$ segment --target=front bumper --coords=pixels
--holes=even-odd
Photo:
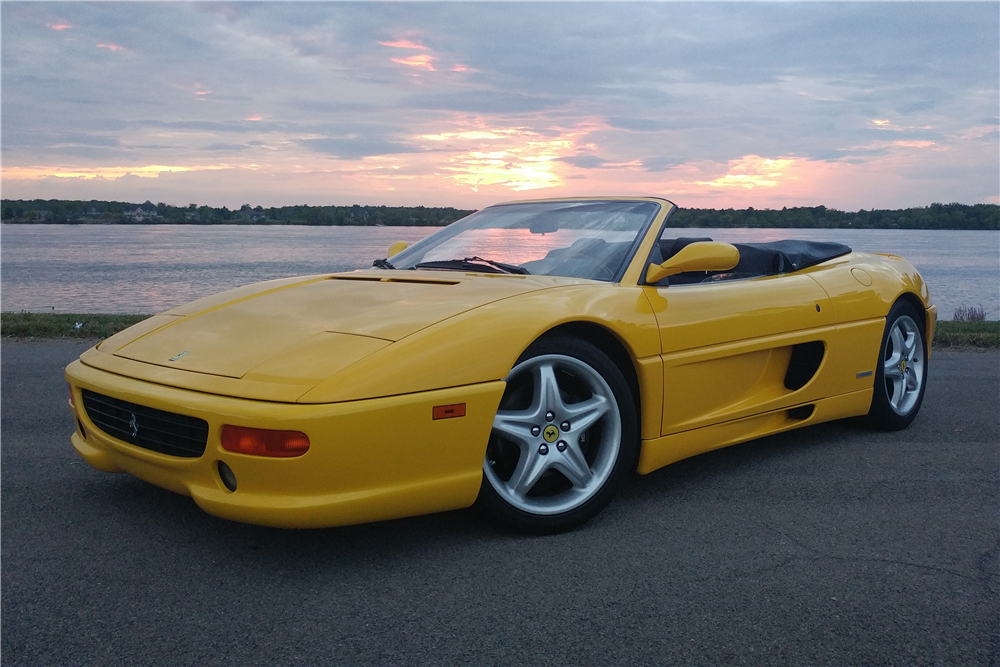
[[[189,496],[206,512],[224,518],[254,524],[291,528],[326,527],[382,520],[468,507],[475,501],[481,484],[483,459],[493,419],[506,384],[500,381],[405,395],[323,405],[308,405],[230,398],[159,385],[107,373],[75,361],[65,370],[73,398],[71,406],[80,426],[71,441],[78,454],[93,467],[110,472],[124,472],[172,491]],[[83,410],[82,389],[162,410],[204,419],[209,424],[207,451],[199,458],[181,458],[157,453],[123,442],[99,430]],[[304,431],[312,444],[304,456],[280,459],[234,453],[221,449],[220,434],[224,424],[258,428]],[[433,407],[465,402],[465,417],[433,420]],[[238,488],[230,493],[218,475],[218,462],[225,462],[235,473]]]

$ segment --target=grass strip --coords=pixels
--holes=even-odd
[[[36,340],[102,340],[149,317],[149,315],[131,314],[74,314],[54,313],[2,312],[0,316],[0,335],[5,338]]]
[[[148,315],[132,314],[97,314],[17,313],[5,312],[0,314],[0,333],[4,338],[46,340],[56,339],[75,340],[98,340],[106,338],[149,317]],[[934,349],[975,350],[1000,349],[1000,321],[938,321],[933,344]]]
[[[938,321],[933,342],[933,349],[978,350],[996,349],[1000,348],[1000,321]]]

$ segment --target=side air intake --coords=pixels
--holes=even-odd
[[[788,369],[785,376],[784,385],[789,390],[797,390],[803,387],[814,377],[822,362],[825,352],[825,344],[819,340],[795,345],[793,347]]]

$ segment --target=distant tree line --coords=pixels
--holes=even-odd
[[[162,203],[154,204],[148,201],[142,204],[104,201],[36,200],[4,200],[0,204],[3,223],[20,224],[198,224],[203,225],[224,224],[348,226],[445,226],[475,211],[448,207],[337,206],[313,206],[303,205],[267,208],[245,204],[239,209],[218,208],[193,204],[186,207],[178,207]]]
[[[977,204],[973,205],[933,203],[929,206],[894,210],[864,209],[854,212],[847,212],[821,206],[774,209],[689,209],[680,209],[672,216],[670,224],[675,227],[736,228],[826,228],[991,230],[1000,230],[1000,206],[993,204]]]
[[[183,208],[149,201],[140,204],[102,201],[36,200],[4,200],[0,204],[3,222],[15,224],[238,224],[274,225],[358,226],[445,226],[475,211],[450,207],[320,206],[303,205],[265,208],[246,204],[239,209],[218,208],[193,204]],[[993,204],[966,205],[933,203],[929,206],[894,210],[877,209],[848,212],[822,206],[773,209],[678,209],[670,220],[673,227],[735,228],[827,228],[1000,230],[1000,206]]]

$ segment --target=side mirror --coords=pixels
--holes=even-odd
[[[408,247],[408,243],[404,241],[397,241],[392,244],[389,248],[386,257],[389,258],[403,251]]]
[[[737,248],[730,244],[718,242],[695,242],[685,247],[672,257],[660,265],[650,264],[647,269],[646,282],[652,284],[658,282],[665,277],[691,271],[723,271],[733,269],[739,263],[739,252]]]

